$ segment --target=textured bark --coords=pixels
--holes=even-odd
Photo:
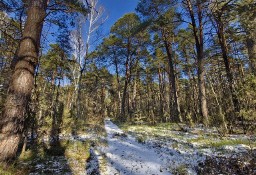
[[[120,117],[121,121],[125,121],[125,117],[126,119],[125,114],[126,116],[125,112],[125,108],[127,95],[127,91],[129,80],[129,67],[128,62],[129,58],[127,58],[126,63],[126,69],[125,78],[125,82],[123,92],[121,106],[121,115]]]
[[[82,88],[81,90],[82,77],[84,69],[81,69],[79,72],[78,82],[77,86],[76,97],[76,103],[75,101],[76,105],[76,118],[81,119],[81,111],[82,113],[81,105],[81,92]]]
[[[164,44],[165,42],[165,47],[167,54],[169,69],[169,73],[170,91],[170,98],[172,95],[174,102],[173,106],[173,110],[171,107],[171,103],[170,105],[170,115],[172,112],[172,110],[174,111],[173,114],[174,114],[172,118],[171,119],[176,122],[182,122],[179,105],[177,89],[176,84],[176,80],[174,68],[173,58],[172,53],[172,49],[169,47],[171,47],[165,39]],[[171,102],[171,98],[170,101]]]
[[[164,97],[164,90],[163,79],[161,69],[160,64],[158,64],[159,68],[158,66],[158,75],[159,83],[158,81],[159,91],[159,99],[160,107],[159,112],[161,120],[165,119],[164,118],[164,104],[163,106],[164,100],[163,101]]]
[[[246,43],[247,47],[249,60],[250,62],[250,67],[252,72],[256,77],[256,38],[251,37],[246,39]]]
[[[240,110],[239,101],[235,91],[234,84],[233,76],[230,63],[230,59],[228,57],[228,49],[225,36],[224,33],[224,26],[222,22],[220,15],[219,17],[215,18],[215,21],[217,25],[217,32],[219,43],[221,47],[222,55],[225,67],[226,73],[227,78],[228,82],[229,89],[231,93],[232,101],[234,108],[235,112],[239,112]]]
[[[205,74],[204,63],[202,59],[198,59],[198,78],[199,94],[200,111],[200,115],[204,118],[202,120],[205,125],[207,125],[209,124],[208,117],[208,112],[206,96],[205,80],[204,78]]]
[[[191,2],[191,0],[186,0],[187,6],[190,16],[192,24],[194,37],[195,38],[196,46],[197,59],[198,69],[198,78],[199,94],[200,114],[202,117],[202,122],[207,126],[209,123],[208,116],[208,112],[206,96],[205,80],[204,78],[205,76],[204,59],[203,53],[204,55],[203,48],[203,26],[202,17],[203,19],[202,13],[202,9],[201,2],[199,1],[196,2],[198,19],[198,26],[197,26],[194,13]]]
[[[246,34],[245,37],[246,40],[245,40],[248,53],[249,63],[250,68],[253,75],[256,76],[256,27],[255,29],[256,23],[256,15],[248,15],[246,19],[242,19],[239,21],[241,24]],[[248,13],[248,11],[244,12],[247,13]]]
[[[21,39],[19,48],[17,52],[17,56],[14,64],[14,69],[13,73],[9,87],[3,115],[1,120],[0,127],[1,131],[0,150],[0,161],[7,162],[15,158],[18,147],[18,145],[21,140],[24,127],[24,122],[25,118],[26,110],[31,94],[33,88],[35,68],[38,62],[38,56],[40,44],[40,38],[44,19],[46,12],[47,0],[35,0],[33,1],[29,1],[29,4],[27,14],[27,20],[25,24],[23,35],[22,39]]]
[[[137,59],[134,66],[135,68],[135,76],[133,82],[134,80],[133,85],[133,92],[131,102],[132,100],[132,113],[136,113],[137,111],[137,98],[138,94],[137,90],[138,86],[137,85],[137,81],[138,81],[140,76],[139,73],[138,68],[139,60]]]
[[[51,142],[51,146],[56,146],[59,141],[59,137],[61,121],[60,119],[62,116],[61,114],[60,116],[59,110],[60,109],[58,109],[60,105],[59,104],[59,99],[60,91],[59,93],[60,87],[60,80],[59,80],[57,88],[56,87],[56,96],[54,100],[51,101],[53,101],[53,105],[51,111],[52,109],[52,122],[50,138]],[[54,96],[54,92],[55,90],[54,90],[52,95]]]
[[[103,82],[101,86],[101,108],[100,113],[103,120],[105,116],[106,105],[105,107],[105,104],[106,92],[106,88],[104,80],[102,79],[101,81]]]
[[[137,106],[137,98],[136,100],[137,94],[137,81],[135,78],[133,86],[132,102],[132,108],[133,112],[136,112]]]
[[[121,92],[121,88],[119,74],[118,64],[118,60],[116,56],[114,59],[115,70],[116,74],[117,85],[118,97],[118,102],[117,109],[118,107],[117,111],[118,115],[120,115],[122,111],[121,110],[122,103]],[[115,52],[114,55],[116,54]]]
[[[128,86],[130,82],[131,65],[131,45],[130,41],[131,42],[130,38],[126,39],[128,40],[127,47],[127,55],[125,65],[125,82],[123,91],[121,107],[121,115],[120,117],[121,121],[125,121],[126,120],[125,107],[126,103],[127,105],[128,109],[129,112],[129,101],[128,102],[127,104],[126,101],[127,96],[128,96],[127,92]],[[129,97],[128,99],[129,100]]]

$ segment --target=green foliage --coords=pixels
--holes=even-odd
[[[28,149],[22,152],[20,156],[19,157],[19,161],[23,162],[27,162],[32,161],[39,155],[41,155],[41,153],[37,154],[39,153],[35,153],[38,151],[36,151],[32,148]]]
[[[51,44],[50,47],[51,47],[49,51],[46,55],[41,58],[41,68],[43,69],[42,71],[47,75],[48,73],[48,77],[55,76],[58,76],[60,79],[63,75],[63,72],[65,72],[69,71],[69,61],[67,58],[67,57],[61,47],[57,44]],[[52,77],[54,78],[56,77]]]
[[[119,37],[124,38],[128,38],[133,36],[134,31],[139,24],[140,24],[140,20],[138,16],[134,13],[130,13],[125,15],[116,22],[111,28],[111,32]]]
[[[210,143],[210,146],[214,148],[218,148],[229,145],[235,145],[242,144],[250,146],[254,146],[256,145],[255,141],[253,144],[250,140],[246,139],[238,139],[234,140],[222,140],[218,142],[214,142]]]
[[[86,163],[90,156],[90,146],[89,142],[73,141],[66,143],[65,157],[67,158],[69,166],[73,174],[78,174],[84,171],[85,166],[86,168]]]
[[[0,165],[0,175],[25,175],[29,173],[28,169],[27,168],[23,166],[24,167],[18,167],[14,165],[10,165],[6,166]]]
[[[80,43],[80,46],[89,48],[83,68],[70,47],[70,31],[76,25],[80,25],[75,19],[85,16],[92,10],[96,12],[86,1],[63,0],[49,1],[46,20],[46,24],[58,26],[57,44],[50,43],[48,48],[48,38],[42,37],[43,46],[35,78],[35,87],[29,106],[25,129],[30,133],[34,132],[40,139],[65,134],[84,134],[92,128],[96,130],[96,135],[104,135],[103,121],[106,116],[116,119],[124,119],[128,123],[118,123],[126,130],[132,129],[143,136],[137,137],[138,142],[144,143],[146,138],[143,134],[146,129],[155,137],[182,138],[186,133],[180,132],[188,123],[191,127],[199,124],[200,114],[199,110],[198,63],[195,50],[195,40],[192,26],[186,21],[189,14],[184,4],[180,5],[176,1],[162,0],[140,0],[136,9],[140,16],[135,13],[128,13],[123,16],[111,27],[110,35],[103,39],[102,43],[94,48],[86,43]],[[204,64],[206,75],[206,96],[210,118],[210,126],[218,126],[218,132],[225,140],[218,140],[214,134],[202,138],[203,130],[196,131],[197,138],[185,140],[192,143],[199,142],[207,146],[220,147],[225,145],[250,144],[245,140],[229,140],[224,137],[227,133],[224,123],[228,124],[233,131],[246,133],[251,135],[255,134],[256,79],[249,67],[254,59],[248,57],[246,41],[250,40],[255,41],[255,2],[251,0],[237,1],[205,1],[202,7],[203,17],[207,17],[202,27],[204,39]],[[1,31],[0,46],[0,111],[3,111],[4,101],[11,72],[10,67],[21,37],[22,29],[19,19],[23,19],[27,9],[21,12],[23,3],[12,4],[5,0],[1,7],[9,14],[0,12]],[[59,147],[51,148],[49,143],[46,150],[40,148],[35,155],[35,150],[29,149],[20,156],[21,161],[28,162],[38,158],[43,162],[55,154],[65,156],[71,160],[70,166],[75,167],[75,161],[79,162],[80,168],[89,156],[89,143],[78,142],[71,143],[60,143]],[[234,92],[231,92],[221,53],[223,49],[218,41],[220,37],[224,37],[226,41],[230,71],[234,78],[233,82]],[[173,109],[174,102],[172,84],[177,86],[177,94],[181,113],[184,123],[177,125],[169,122],[173,115]],[[171,82],[170,69],[168,65],[166,43],[170,46],[169,51],[173,58],[175,82]],[[231,93],[237,95],[241,111],[234,112]],[[223,25],[223,36],[217,35],[213,30],[218,28],[218,23],[214,22],[217,18]],[[185,168],[182,164],[174,172],[181,174],[185,174]],[[191,0],[194,11],[198,10],[198,6]],[[47,33],[51,34],[55,27],[51,27]],[[196,13],[195,17],[197,22],[200,15]],[[92,39],[100,40],[94,35]],[[179,148],[174,142],[173,147]],[[131,129],[130,124],[136,125]],[[171,133],[176,130],[179,134]],[[180,11],[186,11],[181,15]],[[44,25],[44,29],[49,27]],[[81,72],[81,77],[77,76]]]
[[[255,1],[251,0],[245,0],[241,1],[238,1],[237,5],[235,10],[236,10],[235,12],[239,14],[239,16],[238,18],[243,27],[247,32],[247,34],[253,34],[253,31],[255,31],[255,26],[256,10],[256,5]]]
[[[179,147],[178,143],[176,142],[175,142],[171,144],[171,147],[174,149],[178,149]]]
[[[140,143],[145,144],[146,140],[146,137],[144,136],[137,136],[136,139],[138,143]]]
[[[188,173],[187,166],[185,164],[181,164],[183,165],[180,165],[174,169],[171,170],[174,175],[187,175]]]
[[[235,146],[241,144],[246,145],[250,147],[254,147],[256,144],[256,143],[248,139],[231,139],[227,137],[223,137],[223,139],[219,139],[211,136],[209,137],[210,136],[204,137],[206,136],[202,136],[194,139],[189,139],[188,142],[192,143],[196,143],[201,145],[201,147],[221,148],[223,148],[225,146]]]
[[[252,134],[255,133],[255,129],[256,129],[253,123],[256,121],[256,115],[255,111],[256,101],[256,90],[255,92],[256,86],[256,79],[254,75],[250,75],[246,77],[245,76],[243,83],[238,90],[238,95],[240,98],[243,105],[241,110],[240,112],[240,116],[242,116],[242,123],[243,121],[245,126],[246,124],[246,128],[244,128],[244,131]]]
[[[0,167],[0,175],[12,174],[16,175],[27,174],[34,171],[34,170],[37,165],[42,165],[37,169],[37,173],[52,173],[57,166],[52,163],[57,160],[60,165],[59,169],[61,173],[68,172],[66,173],[78,174],[84,171],[85,166],[86,168],[86,163],[90,156],[90,141],[77,141],[61,140],[58,146],[52,147],[48,148],[47,144],[42,146],[38,145],[28,149],[19,156],[19,160],[17,161],[16,165],[10,166],[7,168]]]
[[[87,13],[89,13],[91,9],[90,8],[90,4],[84,4],[80,1],[74,0],[62,0],[67,7],[71,10],[75,12],[78,12],[84,15],[85,16],[89,14]]]

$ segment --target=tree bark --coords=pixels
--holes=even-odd
[[[60,116],[58,108],[59,108],[59,99],[60,91],[59,93],[60,87],[60,81],[59,79],[58,85],[56,89],[56,94],[55,99],[51,100],[53,101],[52,111],[53,111],[51,118],[52,116],[52,124],[51,129],[50,140],[51,142],[50,141],[51,146],[56,146],[59,141],[59,135],[60,125],[59,120]],[[54,94],[55,90],[54,89],[52,96],[54,96]]]
[[[161,120],[163,120],[164,114],[164,107],[163,102],[164,104],[163,99],[164,99],[164,95],[163,91],[164,93],[163,79],[161,69],[160,64],[158,64],[158,75],[159,83],[158,81],[159,91],[159,103],[160,107],[159,111],[160,110],[159,112]]]
[[[202,17],[203,19],[202,13],[202,9],[201,2],[197,1],[197,12],[199,25],[197,26],[194,13],[191,2],[191,0],[186,0],[187,4],[186,4],[190,15],[193,29],[193,32],[196,44],[197,59],[198,69],[198,78],[199,94],[200,114],[202,117],[202,122],[207,126],[209,123],[208,116],[208,112],[206,96],[205,79],[204,80],[205,74],[204,64],[203,51],[203,24]]]
[[[173,108],[172,110],[171,99],[170,100],[170,115],[172,112],[173,109],[174,111],[174,116],[170,119],[176,122],[182,122],[179,105],[177,89],[176,84],[176,78],[174,68],[173,58],[171,46],[168,42],[166,37],[165,36],[164,32],[163,30],[164,43],[167,54],[169,69],[169,73],[170,89],[170,97],[172,96],[174,101]]]
[[[127,94],[127,89],[130,81],[131,67],[132,66],[131,63],[131,43],[130,43],[131,41],[129,37],[126,39],[128,40],[127,47],[127,55],[125,63],[125,82],[123,91],[121,107],[121,115],[120,117],[121,121],[125,121],[126,119],[125,113],[125,109]],[[129,109],[129,100],[127,104],[128,106]]]
[[[185,68],[184,70],[188,78],[188,80],[185,85],[186,86],[185,91],[186,91],[185,96],[186,102],[185,100],[186,105],[186,109],[185,116],[188,121],[189,121],[191,126],[195,123],[194,122],[193,120],[197,117],[195,117],[196,113],[194,109],[196,108],[194,103],[190,103],[196,101],[196,99],[194,99],[194,89],[195,89],[193,84],[194,78],[194,77],[191,72],[191,64],[189,60],[189,57],[187,53],[186,49],[183,49],[185,61]],[[191,117],[193,116],[194,118]]]
[[[247,37],[246,42],[248,52],[248,56],[249,58],[251,71],[254,76],[256,76],[256,39],[255,39],[252,37],[248,38]]]
[[[136,99],[137,95],[137,78],[134,79],[133,87],[132,102],[132,112],[135,113],[137,109],[137,97]]]
[[[122,106],[121,90],[120,82],[119,73],[118,64],[118,60],[116,56],[116,53],[114,53],[114,61],[116,76],[117,84],[118,98],[118,102],[117,109],[118,107],[117,112],[119,116],[122,112],[121,106]]]
[[[3,115],[1,120],[0,127],[1,131],[0,150],[0,161],[9,163],[8,162],[15,158],[17,152],[18,146],[21,140],[24,127],[24,123],[26,112],[26,107],[28,104],[30,98],[34,83],[34,77],[35,69],[38,63],[38,58],[40,43],[40,38],[44,19],[46,14],[47,0],[34,0],[29,2],[27,14],[27,19],[25,25],[23,34],[17,54],[17,59],[14,65],[14,70],[9,87]]]
[[[245,43],[247,48],[249,61],[249,65],[251,70],[251,72],[255,77],[256,75],[256,27],[255,29],[256,21],[256,16],[254,15],[250,15],[252,16],[246,16],[249,18],[243,19],[242,19],[239,21],[241,24],[246,34],[245,37]],[[247,11],[246,13],[248,13]]]
[[[226,40],[224,33],[224,26],[222,22],[220,15],[218,18],[215,18],[215,21],[217,25],[217,32],[219,43],[221,47],[222,55],[225,67],[227,79],[228,81],[229,91],[230,89],[233,104],[235,113],[240,111],[239,101],[235,91],[234,84],[233,75],[231,69],[230,63],[230,59],[228,57],[228,50]]]
[[[170,51],[167,51],[168,58],[169,70],[170,68],[169,72],[170,88],[171,94],[173,97],[174,102],[173,107],[173,110],[171,107],[170,109],[175,111],[174,112],[173,121],[178,122],[182,122],[182,120],[180,114],[180,110],[178,100],[178,96],[177,92],[176,81],[174,69],[173,60],[174,59],[170,58],[171,56]]]
[[[122,98],[121,109],[121,115],[120,117],[121,121],[125,121],[125,108],[127,93],[127,89],[129,81],[129,70],[128,59],[130,58],[127,58],[126,63],[126,69],[125,78],[125,82],[123,92]]]
[[[202,59],[198,59],[198,78],[199,94],[200,111],[200,115],[204,118],[202,120],[205,125],[207,126],[209,124],[208,117],[208,112],[206,96],[205,80],[204,78],[205,74],[204,63]]]
[[[211,77],[207,77],[208,81],[209,79],[209,84],[215,100],[217,105],[218,110],[218,114],[220,118],[222,123],[221,123],[223,127],[225,134],[226,132],[227,131],[228,131],[226,120],[224,115],[223,112],[221,105],[218,99],[218,97],[214,89],[213,85],[212,81],[213,82],[210,78]]]
[[[138,66],[139,60],[137,59],[135,63],[135,72],[133,85],[133,89],[132,100],[131,98],[132,102],[132,110],[133,116],[137,111],[137,97],[138,93],[137,91],[138,85],[137,87],[137,82],[139,79],[139,75]]]

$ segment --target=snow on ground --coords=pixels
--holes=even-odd
[[[105,151],[106,156],[108,161],[107,173],[110,175],[118,174],[137,175],[155,175],[162,174],[164,175],[171,174],[162,166],[163,163],[160,156],[157,154],[153,148],[149,148],[135,141],[135,139],[129,136],[128,137],[124,136],[122,131],[114,124],[110,121],[105,121],[105,128],[108,135],[107,137],[108,145]]]
[[[195,166],[196,167],[200,161],[201,162],[205,160],[205,156],[199,153],[194,149],[183,149],[179,146],[179,150],[172,148],[165,144],[158,141],[151,140],[151,141],[144,144],[140,143],[133,137],[129,135],[125,136],[122,130],[121,130],[114,124],[110,121],[106,121],[105,126],[107,134],[108,147],[105,151],[106,156],[108,161],[108,169],[107,173],[110,175],[115,174],[144,175],[171,174],[178,171],[185,171],[189,174],[196,174]],[[175,141],[174,144],[178,144]]]
[[[40,161],[34,166],[29,174],[30,175],[34,175],[49,174],[66,175],[70,175],[72,174],[69,166],[68,163],[67,158],[66,160],[65,156],[52,156],[54,157],[50,157],[44,162],[40,162]],[[36,161],[35,159],[34,161]]]
[[[240,144],[223,146],[219,148],[215,148],[209,145],[198,143],[201,134],[199,134],[187,133],[179,131],[172,131],[167,129],[160,131],[158,127],[158,136],[154,135],[155,131],[151,128],[141,127],[139,133],[134,130],[128,130],[128,136],[119,128],[109,120],[105,120],[105,127],[107,134],[108,147],[102,150],[105,154],[107,159],[107,174],[112,175],[112,174],[131,175],[176,174],[197,174],[198,170],[198,165],[204,163],[206,159],[219,157],[217,156],[228,157],[237,153],[247,152],[250,148],[246,145]],[[207,133],[212,133],[212,131],[201,130],[207,139],[208,138]],[[217,138],[209,136],[209,140],[212,142],[219,141]],[[194,142],[190,142],[192,138],[196,140]],[[207,141],[203,139],[202,142]],[[198,129],[194,130],[198,132]]]
[[[182,151],[183,149],[195,151],[199,151],[199,152],[209,156],[218,156],[220,155],[225,156],[229,156],[236,153],[247,152],[250,150],[254,150],[256,149],[255,145],[256,139],[255,135],[228,135],[225,137],[220,137],[216,129],[214,128],[207,128],[209,129],[197,127],[193,128],[187,128],[187,132],[174,130],[173,128],[157,127],[152,127],[141,125],[143,126],[129,126],[127,130],[131,134],[135,136],[141,136],[146,137],[147,142],[152,143],[158,143],[162,145],[166,145],[168,147],[175,147],[174,149]]]
[[[255,166],[252,164],[256,160],[250,154],[250,150],[255,149],[245,144],[219,145],[215,146],[212,144],[222,141],[213,130],[207,130],[200,128],[191,129],[186,132],[171,129],[167,127],[162,127],[138,126],[129,126],[124,132],[109,120],[105,119],[105,124],[106,138],[104,134],[96,134],[92,132],[82,133],[76,136],[68,135],[60,135],[61,140],[77,141],[82,142],[90,140],[90,156],[87,160],[86,167],[82,167],[79,174],[95,175],[99,174],[104,175],[158,175],[181,174],[187,174],[192,175],[200,173],[204,174],[210,170],[207,167],[211,169],[213,174],[222,174],[228,172],[227,174],[234,174],[237,170],[232,171],[229,171],[236,167],[240,168],[239,170],[249,170],[241,173],[248,172],[256,173],[256,168],[247,169]],[[54,156],[41,163],[37,162],[30,175],[45,174],[73,174],[76,169],[72,169],[69,164],[77,166],[76,162],[70,162],[71,159],[64,156]],[[251,139],[255,144],[255,136],[230,135],[230,140],[243,139]],[[225,162],[230,162],[227,166]],[[250,157],[242,159],[246,156]],[[222,169],[218,167],[223,166]]]

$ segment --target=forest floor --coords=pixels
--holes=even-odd
[[[255,158],[256,152],[255,136],[237,135],[231,135],[220,138],[217,131],[214,128],[208,129],[198,127],[192,128],[187,128],[186,132],[178,130],[175,124],[164,124],[156,126],[138,125],[121,125],[122,130],[116,125],[109,120],[104,121],[107,134],[108,147],[104,148],[102,151],[106,158],[107,162],[107,174],[145,175],[162,174],[233,174],[256,174]]]
[[[66,134],[60,136],[61,141],[60,148],[56,150],[45,147],[46,151],[29,149],[24,153],[19,160],[18,165],[22,169],[27,166],[27,171],[20,171],[20,173],[1,172],[0,167],[0,175],[19,174],[39,175],[44,174],[67,175],[73,174],[78,175],[86,174],[91,175],[160,175],[176,174],[178,175],[195,174],[200,174],[204,175],[211,174],[245,174],[252,175],[256,174],[256,140],[255,136],[243,135],[229,135],[220,137],[216,128],[207,129],[202,127],[186,128],[186,131],[180,130],[176,124],[159,124],[155,126],[141,125],[121,124],[116,125],[108,119],[106,119],[104,125],[95,127],[87,126],[87,131],[82,132],[75,136]]]

